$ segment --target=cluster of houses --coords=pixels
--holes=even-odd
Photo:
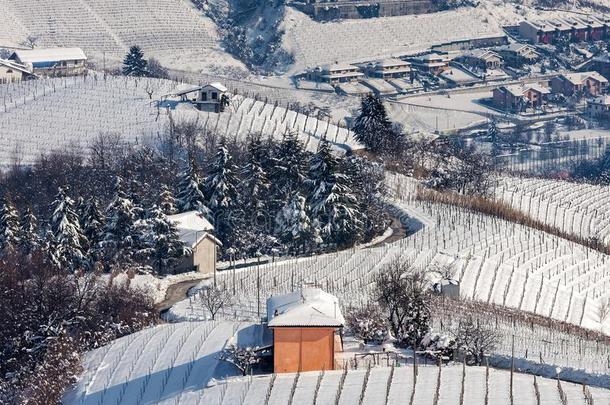
[[[57,77],[81,75],[86,73],[86,67],[87,57],[83,51],[79,48],[50,48],[46,49],[32,49],[16,50],[10,55],[8,59],[0,59],[0,84],[17,82],[38,77]]]
[[[493,102],[495,107],[509,112],[521,112],[531,108],[535,110],[542,109],[547,105],[550,95],[560,95],[567,98],[572,97],[580,98],[587,97],[587,110],[592,116],[599,118],[604,112],[603,104],[608,102],[608,97],[604,96],[608,89],[608,80],[596,71],[589,72],[565,73],[552,77],[546,86],[538,83],[530,84],[520,84],[501,86],[493,89]]]
[[[599,14],[597,15],[575,15],[570,17],[558,18],[543,20],[526,20],[521,22],[519,26],[519,35],[524,39],[534,44],[553,44],[559,41],[577,42],[586,41],[597,41],[607,39],[610,34],[610,17]]]
[[[377,0],[372,2],[368,1],[340,0],[294,0],[289,3],[296,8],[308,14],[313,18],[317,20],[326,21],[340,19],[356,19],[417,14],[423,14],[432,12],[436,10],[435,3],[433,0]]]

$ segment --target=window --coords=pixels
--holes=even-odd
[[[9,69],[7,69],[6,73],[8,74],[12,74],[13,72],[13,70]]]
[[[216,92],[212,92],[211,95],[211,99],[213,100],[217,100],[218,98],[218,93]]]

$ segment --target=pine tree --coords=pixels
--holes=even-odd
[[[267,174],[263,166],[265,152],[260,138],[254,138],[249,142],[248,153],[248,160],[241,172],[242,176],[242,181],[240,185],[242,204],[248,212],[259,212],[265,210],[267,205],[268,193],[271,187]]]
[[[99,204],[96,198],[90,198],[84,205],[81,216],[81,225],[83,232],[89,243],[87,247],[89,253],[92,257],[92,259],[97,260],[99,244],[104,236],[104,218],[99,208]]]
[[[5,253],[9,249],[14,249],[18,242],[19,221],[18,217],[18,213],[10,198],[6,195],[2,200],[0,208],[0,253]]]
[[[49,223],[51,232],[53,236],[53,254],[60,267],[72,271],[88,266],[87,259],[84,251],[87,241],[81,230],[78,216],[75,211],[74,202],[66,193],[64,189],[60,187],[54,201],[51,206],[52,215]]]
[[[311,252],[321,241],[318,233],[307,213],[305,198],[298,193],[294,193],[288,201],[276,215],[275,224],[275,233],[288,248],[290,252],[295,254]]]
[[[162,184],[160,193],[158,201],[159,203],[159,207],[165,215],[172,215],[177,213],[177,207],[176,209],[177,202],[168,186],[166,184]]]
[[[128,53],[125,57],[123,63],[123,74],[127,76],[143,77],[148,75],[147,65],[147,61],[144,59],[144,55],[140,47],[134,45],[130,49]]]
[[[272,207],[274,211],[280,208],[286,200],[296,192],[301,192],[306,170],[306,154],[303,146],[295,132],[287,132],[284,136],[280,144],[270,162],[271,167],[270,172],[270,176],[272,187],[271,191]]]
[[[319,229],[322,236],[327,243],[342,246],[353,243],[360,235],[360,228],[362,224],[356,207],[357,201],[355,197],[350,191],[347,176],[338,172],[338,163],[331,151],[330,144],[324,139],[320,144],[317,152],[311,159],[310,163],[309,178],[306,182],[310,191],[308,200],[314,225]]]
[[[197,210],[204,214],[208,219],[212,217],[210,211],[205,204],[205,198],[202,189],[201,180],[197,172],[195,164],[192,159],[179,176],[178,182],[177,207],[179,212],[183,212]]]
[[[20,252],[25,255],[29,255],[41,245],[41,241],[38,232],[38,221],[29,207],[21,215],[18,236],[18,244]]]
[[[127,266],[134,264],[138,256],[141,240],[141,236],[137,225],[138,215],[137,210],[132,201],[128,198],[123,189],[122,182],[122,178],[117,176],[115,184],[115,194],[113,199],[107,209],[105,215],[105,221],[104,234],[100,244],[105,262],[104,264],[107,270],[114,264],[121,264]]]
[[[359,115],[356,119],[353,129],[356,139],[368,149],[375,152],[391,151],[393,145],[396,141],[398,137],[388,117],[385,108],[381,99],[370,93],[361,100],[361,110]]]
[[[154,272],[159,275],[167,274],[172,268],[179,258],[190,253],[190,247],[185,247],[179,236],[178,231],[174,223],[170,221],[160,208],[155,205],[149,210],[146,222],[146,227],[144,239],[146,244],[146,249],[147,255],[153,266]]]
[[[236,189],[238,182],[236,175],[237,169],[233,163],[232,158],[224,145],[220,145],[209,169],[209,174],[205,180],[203,187],[207,202],[207,206],[211,210],[213,214],[216,231],[221,240],[227,242],[227,237],[231,230],[230,220],[231,212],[237,207],[237,193]]]

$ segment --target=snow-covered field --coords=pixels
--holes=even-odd
[[[101,63],[105,55],[107,62],[120,62],[131,45],[139,45],[148,56],[153,56],[166,66],[191,69],[235,67],[246,69],[243,65],[221,49],[219,43],[220,39],[215,23],[195,10],[190,2],[185,0],[77,0],[47,0],[43,2],[35,0],[5,0],[2,5],[3,11],[0,15],[0,45],[17,46],[29,35],[38,37],[38,46],[55,46],[80,47],[92,58]]]
[[[213,379],[237,375],[235,369],[229,365],[218,360],[219,353],[231,338],[240,345],[249,345],[258,338],[256,334],[262,329],[246,323],[220,322],[188,322],[184,323],[159,325],[122,338],[86,354],[83,364],[84,371],[75,387],[66,397],[64,404],[165,404],[186,403],[190,404],[205,403],[200,401],[204,389]]]
[[[587,238],[596,238],[606,243],[610,243],[610,187],[562,181],[530,178],[503,177],[498,181],[495,191],[495,197],[535,219],[558,228],[564,231]]]
[[[594,387],[587,387],[585,391],[581,385],[561,382],[559,387],[557,381],[523,374],[514,374],[513,401],[510,397],[510,372],[491,369],[487,375],[485,367],[467,367],[463,370],[461,366],[436,367],[432,366],[420,367],[415,379],[413,367],[379,367],[358,370],[317,372],[308,372],[297,374],[284,374],[232,379],[204,391],[203,398],[204,403],[212,405],[249,404],[270,404],[274,405],[295,404],[303,405],[354,404],[378,405],[389,404],[435,404],[439,405],[478,404],[508,405],[512,403],[525,405],[544,404],[561,404],[560,389],[564,393],[569,404],[591,404],[585,399],[588,394],[595,403],[607,403],[610,399],[610,391]]]
[[[97,74],[84,79],[80,78],[48,79],[0,85],[0,165],[5,166],[17,160],[25,164],[33,163],[39,155],[55,150],[71,150],[78,154],[86,154],[91,143],[100,133],[116,133],[122,136],[123,141],[135,144],[155,142],[165,132],[168,121],[166,108],[157,108],[158,98],[173,91],[179,83],[165,80],[128,78],[110,76],[105,80]],[[198,112],[192,108],[177,108],[174,118],[196,119],[208,130],[216,130],[231,137],[243,137],[250,132],[279,138],[289,129],[295,130],[309,149],[315,150],[320,137],[325,136],[343,150],[349,147],[359,147],[347,129],[337,126],[337,122],[320,121],[275,105],[237,96],[231,106],[222,114]],[[152,100],[147,94],[147,90],[153,90]]]

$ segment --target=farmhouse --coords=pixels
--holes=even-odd
[[[367,75],[374,78],[388,79],[391,78],[400,78],[408,76],[411,74],[411,70],[410,63],[399,59],[392,58],[388,59],[385,59],[369,63],[366,67]]]
[[[291,5],[310,15],[315,19],[325,21],[339,19],[355,19],[416,14],[431,13],[435,8],[432,0],[377,0],[374,2],[370,2],[359,0],[354,1],[346,0],[302,0],[298,1],[292,1]]]
[[[87,73],[85,65],[87,58],[83,51],[79,48],[50,48],[48,49],[41,49],[19,50],[13,52],[9,59],[25,66],[31,67],[31,71],[36,75],[53,77],[60,76],[74,76]]]
[[[521,22],[519,26],[519,32],[520,36],[534,44],[552,44],[559,40],[563,40],[576,42],[581,41],[595,41],[607,38],[609,32],[610,22],[607,17],[599,16],[576,16],[535,21],[527,20]]]
[[[25,66],[19,64],[9,60],[0,59],[0,84],[19,82],[33,76],[29,69]]]
[[[335,368],[334,353],[342,350],[341,338],[337,332],[344,326],[345,322],[340,310],[338,299],[334,296],[325,292],[318,288],[305,287],[300,290],[282,295],[270,297],[267,301],[267,314],[268,326],[273,332],[274,372],[280,373],[321,370],[331,370]]]
[[[536,108],[540,108],[546,103],[546,99],[550,91],[546,88],[535,84],[533,85],[520,85],[502,86],[493,90],[493,101],[495,106],[504,110],[515,112],[519,112],[529,107]]]
[[[610,95],[607,95],[599,97],[587,101],[587,105],[586,110],[587,114],[591,117],[599,119],[610,120]]]
[[[168,216],[168,219],[176,225],[181,240],[185,245],[191,249],[191,254],[183,257],[174,269],[175,273],[179,273],[191,271],[197,271],[203,273],[213,273],[216,271],[217,251],[217,246],[221,245],[220,241],[213,236],[214,227],[206,220],[202,214],[197,211],[190,211],[184,213]]]
[[[182,85],[171,95],[179,98],[184,102],[189,102],[196,106],[198,110],[218,113],[225,110],[224,109],[229,103],[228,89],[225,86],[218,82],[213,82],[203,86],[187,85]]]
[[[580,94],[584,95],[597,96],[604,93],[609,81],[597,72],[582,72],[580,73],[565,73],[551,79],[551,88],[554,93],[560,93],[566,96],[571,96],[575,94]]]
[[[358,67],[350,64],[335,63],[333,64],[319,66],[308,72],[308,77],[310,80],[327,83],[334,85],[341,83],[360,81],[364,77],[364,73],[362,73]]]
[[[491,70],[500,68],[503,64],[503,60],[501,56],[494,51],[481,49],[477,49],[475,50],[469,51],[462,54],[457,60],[467,65],[476,67],[483,70]]]
[[[449,69],[449,63],[450,59],[448,56],[436,53],[431,53],[411,58],[410,61],[413,67],[420,71],[432,74],[437,75]]]
[[[536,51],[534,47],[530,45],[518,43],[514,43],[496,48],[495,50],[504,60],[508,65],[519,65],[523,63],[527,63],[530,64],[535,62],[540,59],[540,54]]]

